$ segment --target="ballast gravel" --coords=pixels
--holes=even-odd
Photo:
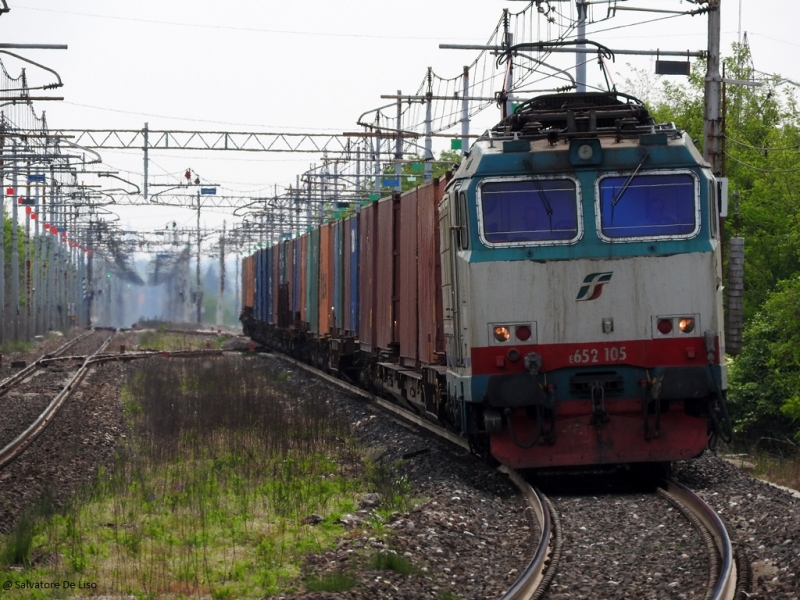
[[[746,552],[753,571],[753,588],[748,600],[800,600],[800,496],[751,477],[728,462],[707,451],[701,458],[675,463],[673,473],[676,479],[700,495],[717,513],[725,523],[733,544],[742,547]]]
[[[353,424],[353,431],[375,460],[396,465],[396,475],[405,478],[410,487],[409,494],[420,501],[409,513],[395,513],[383,526],[385,533],[379,535],[360,525],[370,517],[371,510],[363,509],[342,519],[352,523],[347,536],[334,549],[310,556],[305,563],[305,572],[319,577],[338,572],[353,574],[357,582],[351,590],[337,593],[306,592],[278,595],[282,599],[375,599],[498,598],[511,587],[530,562],[538,542],[539,530],[526,517],[526,503],[515,486],[503,475],[464,451],[392,419],[383,411],[346,395],[331,385],[278,359],[274,359],[305,393],[318,393],[322,387],[338,411]],[[374,569],[370,560],[378,553],[395,553],[410,564],[411,574],[402,574],[390,569]]]
[[[564,534],[564,550],[557,572],[547,596],[548,600],[609,599],[634,598],[644,600],[677,599],[701,599],[705,596],[707,577],[707,553],[701,537],[684,516],[665,499],[654,493],[611,493],[593,496],[550,497],[559,513]]]

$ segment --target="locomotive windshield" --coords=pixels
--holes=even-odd
[[[697,220],[696,181],[689,173],[679,174],[624,176],[604,177],[598,184],[599,195],[601,236],[607,239],[644,238],[669,236],[690,237],[697,232]]]
[[[486,181],[481,185],[479,192],[483,239],[489,244],[515,244],[553,242],[567,242],[577,239],[579,222],[576,183],[570,179],[520,180]]]

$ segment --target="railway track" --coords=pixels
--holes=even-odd
[[[708,504],[688,488],[671,479],[667,479],[664,487],[658,491],[678,507],[681,511],[702,534],[708,554],[709,576],[705,599],[710,600],[734,600],[745,597],[743,587],[747,583],[738,581],[736,564],[730,537],[721,519]]]
[[[702,597],[706,600],[742,600],[747,597],[743,592],[747,582],[737,582],[737,567],[730,539],[722,521],[708,504],[686,487],[671,479],[665,479],[658,494],[663,497],[662,502],[672,504],[696,529],[698,537],[702,539],[708,576],[698,587],[700,595],[691,597]],[[557,590],[551,590],[550,586],[559,573],[560,560],[564,552],[571,551],[562,530],[558,513],[549,500],[518,473],[505,467],[501,468],[526,498],[530,515],[538,524],[539,537],[534,554],[527,568],[513,585],[506,592],[500,600],[544,600],[563,597]],[[425,419],[411,414],[392,403],[305,364],[280,354],[274,354],[280,359],[306,370],[351,393],[366,398],[402,420],[409,421],[466,450],[468,446],[465,440]],[[600,590],[594,589],[601,595],[574,596],[587,598],[604,597]]]
[[[112,330],[93,330],[77,337],[27,366],[17,373],[0,382],[0,411],[7,415],[0,427],[0,470],[23,453],[26,448],[55,418],[59,410],[86,376],[93,365],[103,362],[132,360],[146,358],[156,355],[187,357],[220,355],[221,351],[207,350],[168,352],[149,351],[126,353],[105,353],[116,333]],[[67,351],[82,351],[80,355],[66,355]]]
[[[722,521],[710,506],[696,494],[673,479],[641,478],[628,475],[607,473],[602,475],[586,474],[576,481],[574,475],[541,482],[555,504],[564,532],[563,554],[552,558],[555,571],[553,584],[545,598],[555,600],[595,598],[641,598],[645,600],[659,600],[663,598],[702,598],[706,600],[744,600],[749,583],[746,577],[738,578],[737,561],[744,559],[741,572],[748,572],[746,557],[734,555],[730,538]]]
[[[7,416],[0,431],[0,468],[18,456],[33,439],[47,427],[72,391],[85,376],[92,358],[103,351],[111,341],[113,334],[92,331],[71,340],[53,352],[35,361],[17,373],[0,383],[0,404]],[[66,351],[79,347],[83,350],[91,349],[90,353],[85,355],[65,356]]]

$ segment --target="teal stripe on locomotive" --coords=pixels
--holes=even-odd
[[[457,174],[455,184],[460,181],[468,196],[470,237],[473,242],[468,252],[462,252],[460,256],[470,262],[568,260],[583,258],[609,258],[636,256],[658,256],[691,252],[713,252],[709,224],[709,194],[708,185],[710,173],[689,140],[684,137],[684,143],[647,147],[648,157],[640,169],[652,173],[661,170],[676,170],[691,171],[699,180],[699,197],[701,216],[701,227],[698,235],[689,240],[604,241],[599,238],[595,220],[595,186],[598,178],[612,172],[633,173],[642,158],[643,147],[603,148],[604,163],[598,167],[570,165],[568,146],[546,151],[505,153],[494,151],[486,153],[476,144],[467,162],[473,163]],[[583,226],[583,235],[579,241],[571,245],[520,246],[509,248],[489,248],[481,244],[478,231],[476,191],[485,177],[556,176],[560,174],[576,177],[580,183]]]

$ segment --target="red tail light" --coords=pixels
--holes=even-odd
[[[666,335],[672,332],[673,326],[672,319],[660,319],[657,324],[658,331],[662,334]]]
[[[531,329],[527,326],[523,325],[521,326],[517,326],[515,330],[516,338],[521,341],[526,341],[530,339],[531,333]]]

